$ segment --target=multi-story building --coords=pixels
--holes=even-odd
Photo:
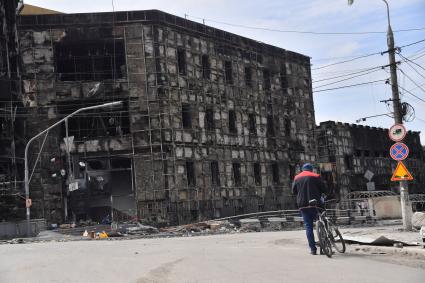
[[[347,200],[348,194],[352,192],[373,190],[380,191],[391,191],[398,192],[399,182],[391,182],[390,180],[396,166],[397,162],[391,159],[389,151],[394,142],[390,140],[387,129],[329,121],[320,123],[317,128],[318,158],[322,176],[340,200]],[[425,193],[425,157],[423,149],[421,145],[419,132],[413,132],[409,131],[404,141],[409,148],[410,153],[407,159],[403,161],[408,169],[414,177],[414,181],[409,181],[409,192],[413,194]]]
[[[19,24],[23,88],[21,100],[26,112],[26,134],[29,138],[79,108],[114,101],[124,101],[120,107],[85,112],[68,120],[67,125],[52,131],[31,148],[31,168],[37,165],[30,184],[33,215],[55,221],[74,218],[100,220],[109,215],[116,219],[136,216],[160,223],[182,223],[203,219],[267,210],[292,208],[294,204],[290,191],[291,181],[299,165],[306,161],[315,162],[315,122],[309,57],[246,38],[155,10],[125,12],[20,16]],[[66,158],[64,140],[67,130],[72,144],[69,163]]]
[[[23,124],[20,118],[22,107],[19,96],[20,90],[20,86],[19,51],[17,42],[16,15],[18,7],[22,5],[21,1],[15,0],[0,2],[0,221],[6,219],[17,219],[25,216],[25,204],[19,196],[21,193],[23,166],[22,158],[24,142],[24,137]]]

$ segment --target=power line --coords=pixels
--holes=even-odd
[[[312,70],[312,71],[321,69],[336,65],[354,61],[360,59],[365,58],[376,55],[382,55],[387,52],[388,52],[388,50],[383,52],[378,52],[367,54],[353,58],[353,59],[346,60],[333,63],[319,67],[310,69]],[[418,44],[422,42],[425,42],[425,39],[424,39],[414,42],[398,47],[399,49],[407,47]]]
[[[421,88],[423,87],[418,84],[409,76],[400,68],[398,68],[404,75],[404,76],[410,80],[413,84],[419,88],[424,92],[425,92],[425,89]]]
[[[222,24],[230,26],[243,28],[257,30],[261,30],[274,32],[287,33],[307,34],[320,35],[355,35],[376,34],[386,34],[386,31],[374,31],[352,32],[318,32],[310,31],[290,30],[286,30],[276,29],[263,27],[259,27],[237,24],[231,23],[205,18],[203,18],[186,14],[186,16],[196,19],[202,20],[203,22],[207,21],[215,23]],[[421,27],[419,28],[403,29],[392,31],[395,32],[407,32],[425,30],[425,27]]]
[[[330,85],[345,81],[362,76],[367,75],[371,73],[373,73],[377,71],[379,71],[379,69],[375,69],[377,70],[374,70],[361,74],[353,76],[333,82],[321,85],[314,88],[313,89],[313,90],[319,88]]]
[[[318,80],[314,80],[311,82],[316,83],[318,82],[330,80],[342,77],[344,77],[357,74],[366,72],[372,70],[376,69],[380,69],[384,66],[376,66],[378,67],[374,67],[355,72],[342,75],[330,77]]]
[[[422,69],[425,70],[425,68],[413,61],[409,59],[404,56],[399,52],[397,54],[405,60],[410,62],[416,65]]]
[[[319,67],[310,69],[313,71],[313,70],[317,70],[325,68],[336,65],[345,63],[354,61],[360,59],[365,58],[376,55],[380,55],[382,53],[380,52],[374,52],[376,53],[372,53],[356,57],[352,59],[342,61],[333,63]]]
[[[410,91],[406,89],[403,87],[399,86],[400,89],[401,87],[401,89],[414,97],[423,102],[425,102],[425,100],[417,96]]]
[[[343,86],[334,88],[325,89],[321,90],[317,90],[313,92],[322,92],[326,91],[342,89],[347,88],[358,86],[370,84],[387,81],[387,79],[383,80],[379,80],[373,81],[362,83],[350,85]]]

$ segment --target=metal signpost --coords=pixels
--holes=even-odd
[[[69,118],[81,112],[100,108],[117,106],[122,104],[122,101],[115,101],[117,102],[112,102],[99,105],[92,106],[81,108],[75,111],[64,118],[55,123],[51,126],[37,134],[28,141],[25,148],[24,159],[25,168],[24,175],[25,198],[26,202],[26,212],[27,232],[27,236],[31,236],[30,221],[30,209],[32,202],[30,198],[29,183],[29,173],[28,154],[28,150],[31,143],[36,139],[45,133],[47,135],[51,129],[59,125],[64,122]]]
[[[408,231],[412,229],[411,219],[412,211],[411,205],[409,201],[407,181],[414,179],[401,160],[405,160],[409,154],[409,150],[408,146],[401,142],[405,137],[407,133],[406,128],[401,124],[394,124],[389,130],[388,134],[391,140],[397,142],[391,146],[390,151],[390,157],[399,162],[392,176],[391,181],[400,181],[400,196],[402,217],[404,229]]]

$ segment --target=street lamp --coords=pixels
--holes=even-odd
[[[30,144],[36,139],[45,133],[47,133],[53,128],[68,120],[71,117],[81,112],[95,109],[116,106],[122,104],[122,101],[113,102],[87,107],[81,108],[68,115],[51,126],[36,135],[29,140],[25,148],[25,154],[24,158],[25,164],[25,177],[24,182],[25,188],[26,210],[27,233],[27,237],[31,235],[30,222],[30,210],[31,202],[29,196],[29,179],[28,160],[27,155],[28,157],[28,149]]]
[[[388,27],[387,34],[387,42],[389,58],[389,62],[391,78],[392,99],[395,124],[403,124],[403,117],[399,93],[397,77],[397,69],[395,57],[394,38],[393,32],[391,27],[390,18],[389,6],[387,0],[381,0],[386,4],[387,12]],[[408,231],[412,230],[411,217],[411,206],[409,209],[408,185],[406,180],[402,180],[400,183],[400,193],[401,209],[404,229]],[[348,4],[351,5],[353,4],[354,0],[348,0]]]

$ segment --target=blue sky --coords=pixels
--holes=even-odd
[[[133,0],[114,0],[115,10],[131,10],[158,9],[183,17],[186,13],[189,19],[202,22],[204,18],[208,25],[307,55],[312,58],[312,65],[313,88],[324,89],[356,84],[389,78],[389,70],[374,69],[371,73],[348,80],[317,88],[322,85],[332,83],[352,76],[331,80],[329,78],[348,74],[364,69],[388,64],[388,56],[375,55],[345,63],[323,68],[320,67],[359,56],[386,50],[386,34],[334,35],[299,34],[267,31],[232,26],[218,22],[273,29],[324,32],[354,32],[375,31],[386,32],[387,20],[385,4],[380,0],[355,0],[353,6],[347,6],[347,0],[277,0],[261,1],[247,0],[243,1],[219,0],[157,0],[153,1]],[[331,91],[314,92],[316,122],[331,120],[353,123],[360,118],[389,112],[387,106],[379,101],[391,98],[391,90],[389,84],[377,83]],[[420,100],[401,89],[401,100],[414,106],[416,118],[411,122],[405,124],[409,130],[421,131],[421,141],[425,146],[425,102],[420,99],[425,100],[425,41],[402,49],[401,54],[417,63],[402,63],[399,67],[407,76],[399,71],[398,76],[400,86],[416,95]],[[388,0],[390,6],[392,30],[425,28],[425,0]],[[112,0],[27,0],[26,3],[68,13],[112,11]],[[401,46],[425,39],[425,29],[416,31],[395,33],[395,45]],[[390,127],[394,119],[384,116],[368,119],[360,124],[381,127]],[[397,55],[396,60],[402,60]]]

